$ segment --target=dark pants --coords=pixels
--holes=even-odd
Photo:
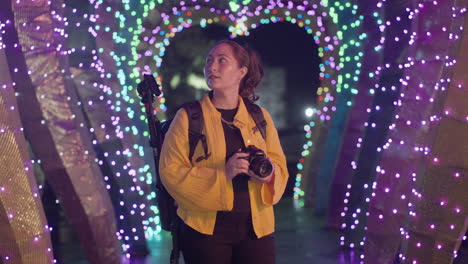
[[[273,233],[261,238],[257,238],[253,230],[250,213],[224,212],[218,212],[214,235],[205,235],[200,233],[186,225],[182,224],[180,236],[180,244],[183,255],[186,264],[275,264],[275,246]]]

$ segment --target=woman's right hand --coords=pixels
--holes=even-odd
[[[248,169],[250,164],[249,163],[247,159],[246,159],[249,155],[248,153],[238,152],[237,152],[231,156],[226,163],[225,168],[225,172],[228,179],[229,180],[231,180],[238,175],[238,174],[243,173],[247,174],[249,169]]]

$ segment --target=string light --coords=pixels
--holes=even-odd
[[[59,24],[53,31],[60,39],[69,41],[67,46],[57,43],[49,43],[45,46],[56,51],[61,55],[80,60],[70,74],[62,70],[63,75],[75,82],[78,90],[93,90],[92,96],[80,98],[77,106],[89,112],[106,109],[106,120],[91,119],[89,124],[81,123],[81,127],[89,127],[89,132],[93,135],[92,144],[97,150],[104,142],[120,142],[119,147],[100,153],[95,161],[104,171],[106,166],[110,167],[112,175],[105,175],[104,180],[109,191],[116,191],[125,198],[117,202],[118,206],[129,211],[128,215],[120,214],[116,217],[123,227],[116,234],[121,241],[123,250],[128,251],[132,243],[144,240],[137,231],[144,228],[147,237],[158,236],[160,231],[158,211],[154,204],[153,159],[144,139],[148,137],[145,117],[135,89],[143,73],[152,72],[159,83],[163,83],[159,72],[166,50],[174,36],[186,29],[198,25],[204,28],[212,24],[221,24],[226,26],[232,38],[249,35],[251,30],[270,23],[287,22],[297,25],[311,35],[318,47],[318,54],[323,62],[319,65],[321,86],[317,89],[317,101],[309,121],[304,125],[305,141],[300,151],[302,156],[296,164],[298,171],[295,178],[294,199],[305,196],[304,176],[309,170],[308,166],[324,145],[318,141],[321,129],[326,128],[341,138],[343,132],[339,130],[355,101],[355,96],[372,97],[376,94],[399,94],[398,99],[391,103],[399,110],[411,97],[415,102],[434,103],[438,93],[446,92],[452,80],[445,74],[434,84],[434,94],[428,95],[423,92],[412,94],[405,90],[415,85],[410,75],[404,75],[399,82],[402,87],[401,91],[394,85],[386,86],[376,82],[385,72],[393,69],[409,71],[419,66],[441,61],[447,70],[456,66],[456,59],[450,54],[439,54],[423,58],[409,57],[403,62],[387,62],[366,73],[361,70],[364,58],[363,46],[368,37],[362,30],[364,18],[359,12],[358,6],[346,1],[300,1],[229,1],[225,10],[208,0],[181,1],[169,7],[163,0],[154,1],[146,0],[134,1],[124,0],[114,5],[101,0],[89,0],[88,14],[81,8],[71,6],[68,2],[62,5],[66,15],[51,10],[52,19]],[[367,229],[369,221],[385,222],[392,215],[405,213],[414,218],[419,214],[415,206],[417,199],[425,199],[425,194],[415,186],[419,176],[414,168],[408,171],[393,171],[384,164],[376,168],[377,177],[410,183],[406,192],[398,192],[394,186],[376,181],[364,183],[361,187],[367,195],[364,200],[368,204],[384,196],[398,195],[398,204],[384,212],[374,215],[365,208],[349,208],[350,201],[356,191],[351,184],[346,184],[341,217],[350,221],[341,223],[341,228],[360,232]],[[445,24],[423,34],[404,27],[399,34],[391,38],[382,34],[373,50],[379,53],[384,51],[385,44],[391,42],[412,47],[421,39],[432,39],[441,32],[453,43],[460,39],[461,26],[457,28]],[[405,19],[415,19],[429,9],[443,4],[436,1],[422,1],[405,13],[385,21],[381,18],[381,10],[389,3],[379,0],[372,15],[377,30],[383,34],[392,30]],[[381,154],[396,148],[407,148],[409,153],[426,157],[434,167],[445,163],[444,157],[436,155],[426,144],[391,137],[375,150]],[[397,115],[388,130],[395,131],[402,127],[415,130],[424,129],[439,123],[444,117],[459,118],[459,113],[449,108],[421,119],[412,119]],[[442,196],[439,205],[455,214],[462,214],[465,209]],[[164,119],[167,108],[164,94],[157,99],[154,109],[160,119]],[[339,244],[353,248],[365,246],[365,236],[356,241],[343,236]],[[362,78],[372,79],[375,85],[366,91],[360,91],[355,87]],[[386,111],[386,105],[376,105],[365,109],[363,115],[367,116]],[[75,44],[76,34],[86,32],[92,43]],[[451,10],[454,22],[466,13],[466,9],[455,6]],[[0,50],[6,48],[1,39],[5,29],[12,21],[0,21]],[[124,226],[134,214],[144,219],[135,226]],[[379,123],[369,120],[362,125],[368,129],[380,129]],[[411,240],[410,233],[404,226],[398,230],[404,240]],[[155,8],[160,11],[159,23],[150,24]],[[453,171],[450,177],[461,181],[465,176],[459,171]],[[360,136],[354,144],[359,151],[366,139]],[[339,144],[326,155],[336,159]],[[13,89],[14,83],[0,84],[0,89]],[[359,161],[352,161],[350,165],[354,171],[360,166]],[[413,244],[420,248],[426,248],[426,244],[419,241]],[[440,242],[435,247],[439,250],[445,249],[446,245]],[[441,227],[431,223],[427,229],[436,230]],[[11,211],[7,216],[13,220],[17,214]],[[453,224],[445,228],[454,231],[458,227]],[[427,83],[419,83],[418,87],[425,90]],[[86,79],[82,71],[96,78]],[[0,192],[7,190],[9,186],[0,186]],[[321,173],[328,173],[332,168],[324,168]],[[468,122],[468,116],[460,118],[462,122]],[[44,29],[39,25],[34,29],[39,32]],[[116,178],[121,185],[110,183]],[[9,106],[9,111],[16,111],[15,106]],[[40,125],[47,125],[47,120],[41,120]],[[107,45],[101,42],[112,42],[111,48]],[[21,44],[15,43],[14,48],[21,48]],[[5,128],[0,128],[0,134],[5,133]],[[457,89],[466,89],[460,83]],[[31,26],[23,23],[19,28]],[[30,46],[31,52],[39,48]],[[402,253],[400,259],[407,259]]]
[[[426,199],[425,203],[431,202],[426,200],[434,197],[426,197],[416,183],[422,177],[416,173],[416,168],[401,166],[395,166],[395,160],[390,153],[388,160],[385,152],[381,162],[377,169],[376,181],[365,184],[364,193],[368,194],[362,207],[354,207],[352,212],[346,206],[342,215],[347,217],[348,222],[344,222],[342,226],[351,236],[341,236],[341,245],[352,247],[357,243],[364,246],[364,254],[376,249],[371,246],[367,247],[368,238],[361,236],[360,240],[355,239],[358,235],[385,229],[387,234],[392,232],[390,228],[395,225],[400,225],[401,234],[404,241],[409,241],[409,253],[413,254],[412,247],[421,248],[428,247],[423,243],[413,238],[402,221],[398,221],[390,215],[402,215],[406,213],[414,220],[420,213],[417,204]],[[422,54],[432,58],[422,57],[420,52],[418,58],[408,57],[405,62],[394,64],[385,64],[375,70],[374,76],[380,76],[385,69],[405,69],[408,73],[400,79],[402,90],[399,97],[394,103],[397,108],[394,123],[389,125],[390,132],[387,142],[377,148],[377,152],[384,150],[394,153],[397,148],[399,155],[409,154],[413,151],[423,156],[412,156],[410,160],[415,160],[419,157],[429,156],[429,166],[443,166],[444,162],[442,158],[433,153],[429,147],[424,145],[415,145],[415,140],[394,140],[402,137],[402,130],[409,131],[406,136],[410,137],[422,130],[426,131],[440,122],[443,118],[438,115],[407,115],[402,109],[415,101],[428,109],[435,103],[434,96],[447,91],[447,87],[451,80],[447,78],[451,69],[455,64],[455,59],[450,57],[457,54],[444,55]],[[439,23],[437,27],[431,28],[432,31],[421,32],[417,31],[411,32],[407,29],[402,29],[402,37],[395,38],[394,42],[399,42],[409,36],[408,43],[411,51],[417,43],[416,39],[434,38],[437,34],[439,45],[442,38],[446,37],[446,43],[459,39],[461,27],[451,26],[452,32],[447,31],[447,26]],[[428,71],[428,68],[420,68],[426,66],[429,62],[436,66],[445,67],[442,76],[430,76],[427,82],[432,78],[436,80],[433,92],[428,89],[423,82],[415,83],[415,77],[409,74],[420,74],[417,71]],[[439,9],[437,1],[419,3],[415,9],[407,8],[408,18],[414,19],[435,9]],[[454,25],[462,22],[461,16],[466,12],[466,8],[452,7],[450,18],[445,21]],[[441,208],[448,208],[449,201],[444,197],[437,202]],[[395,22],[400,22],[401,18],[397,17],[384,23],[387,30]],[[396,89],[378,86],[382,93],[391,93]],[[363,254],[360,259],[370,262],[376,260]],[[411,256],[412,263],[422,263],[420,259]],[[350,196],[357,195],[362,191],[352,189]],[[387,204],[392,201],[392,208],[382,208],[383,204]],[[431,224],[429,229],[438,230],[437,225]],[[376,108],[367,110],[372,113],[382,110]],[[449,225],[449,230],[456,230],[456,225]],[[450,110],[443,110],[443,114],[450,115]],[[369,184],[373,186],[372,191],[366,190]],[[437,249],[442,249],[442,243],[437,243]],[[400,254],[400,259],[406,260],[405,254]],[[366,126],[374,127],[374,123],[365,123]],[[356,169],[356,162],[353,162],[353,169]],[[358,218],[366,220],[356,222]],[[400,199],[391,198],[398,195]],[[452,208],[452,212],[460,210]],[[372,210],[368,211],[369,203]],[[397,192],[390,191],[397,188]],[[360,146],[362,138],[357,145]],[[378,243],[374,240],[371,244]]]

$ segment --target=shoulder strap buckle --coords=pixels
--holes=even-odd
[[[189,123],[189,159],[192,163],[193,154],[194,156],[195,149],[199,141],[201,140],[203,147],[204,152],[204,156],[201,156],[196,159],[196,162],[200,162],[200,161],[208,159],[211,155],[208,151],[207,141],[206,140],[206,135],[202,134],[203,122],[203,115],[200,103],[199,101],[192,101],[184,104],[183,106],[186,111],[188,115]]]

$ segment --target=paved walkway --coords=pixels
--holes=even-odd
[[[275,208],[276,221],[277,223],[275,236],[277,247],[277,264],[355,264],[359,263],[359,254],[343,249],[339,247],[339,232],[327,230],[323,228],[325,220],[314,216],[311,209],[307,208],[300,208],[292,198],[283,198]],[[171,239],[170,234],[166,232],[162,232],[160,236],[154,238],[147,242],[151,252],[150,256],[144,259],[128,261],[124,259],[123,264],[161,264],[169,263],[169,257],[171,246]],[[78,246],[75,244],[67,246],[65,255],[64,262],[59,262],[59,264],[88,264],[84,257],[80,251]],[[453,264],[468,264],[468,244],[466,240],[458,256]],[[72,261],[70,258],[73,253],[75,255]],[[374,264],[391,264],[389,263],[371,263]],[[180,264],[184,263],[181,256]],[[71,261],[65,261],[66,257]]]
[[[292,198],[283,198],[275,208],[275,212],[277,225],[277,230],[275,236],[277,247],[277,264],[315,263],[320,264],[354,264],[359,262],[353,261],[353,254],[342,252],[338,244],[339,236],[338,232],[329,231],[322,229],[324,220],[316,217],[312,215],[311,210],[304,208],[300,208]],[[138,261],[132,261],[130,264],[168,263],[171,244],[170,235],[165,232],[159,237],[149,242],[149,246],[152,253],[147,259]],[[183,263],[182,256],[180,263]]]

